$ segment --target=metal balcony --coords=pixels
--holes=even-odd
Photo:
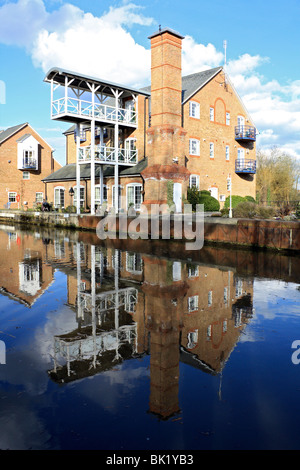
[[[243,142],[252,141],[256,141],[256,128],[251,126],[244,125],[242,126],[236,126],[235,129],[235,140],[240,141],[245,141]]]
[[[132,166],[136,165],[138,162],[138,151],[134,150],[122,149],[120,148],[116,150],[114,147],[110,147],[98,145],[95,145],[95,163],[113,164],[117,163],[121,165]],[[89,163],[91,160],[91,146],[84,146],[79,148],[79,163]]]
[[[235,173],[240,174],[255,174],[256,172],[256,160],[248,159],[249,160],[241,159],[235,161]]]
[[[132,109],[128,109],[118,108],[118,111],[115,107],[97,103],[93,104],[92,102],[74,98],[62,98],[52,101],[51,118],[64,120],[68,116],[72,121],[72,117],[83,119],[94,119],[98,122],[109,123],[119,123],[128,126],[137,127],[137,112]]]
[[[26,170],[33,169],[33,170],[37,169],[37,162],[36,158],[23,158],[22,167],[20,168]]]

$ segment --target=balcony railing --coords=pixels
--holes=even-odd
[[[236,126],[235,129],[235,140],[240,141],[256,141],[256,128],[251,126],[241,125],[243,126]]]
[[[137,124],[137,113],[135,110],[129,109],[118,108],[118,112],[115,107],[97,103],[93,105],[91,102],[74,98],[61,98],[52,102],[52,109],[51,118],[58,118],[67,115],[77,116],[83,118],[95,118],[96,120],[108,122],[116,122],[134,126]]]
[[[22,169],[36,169],[37,167],[37,162],[36,158],[23,158],[22,167]]]
[[[95,145],[95,162],[108,163],[114,164],[116,163],[124,165],[134,165],[138,163],[138,150],[117,149],[110,147],[105,146]],[[87,163],[91,161],[91,147],[89,146],[79,147],[79,163]]]
[[[251,160],[239,159],[235,161],[235,172],[238,173],[255,174],[256,172],[256,160]]]

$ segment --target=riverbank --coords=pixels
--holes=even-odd
[[[221,246],[241,247],[251,249],[257,249],[293,252],[299,252],[300,248],[300,221],[269,220],[249,219],[233,219],[218,217],[204,217],[204,240],[206,244],[214,244]],[[35,225],[45,227],[55,227],[85,231],[96,232],[97,225],[104,217],[85,214],[79,215],[73,214],[45,212],[36,212],[6,211],[1,210],[0,213],[0,222],[27,225]],[[117,234],[120,233],[120,226],[124,227],[123,223],[125,218],[121,216],[116,218],[114,223],[110,228],[111,232],[107,232],[108,237],[115,230]],[[176,217],[170,216],[170,240],[177,239],[176,228]],[[143,232],[140,232],[143,239],[151,239],[152,232],[150,219],[147,225],[143,224]],[[162,229],[161,217],[160,220],[159,229],[156,235],[161,239],[163,234]],[[126,217],[125,227],[126,229],[135,218]],[[186,242],[192,239],[186,238],[183,230],[181,241]],[[195,233],[196,223],[194,218],[191,228]]]

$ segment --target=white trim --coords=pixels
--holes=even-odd
[[[189,180],[189,187],[192,188],[194,186],[199,190],[200,188],[200,175],[195,174],[191,174]],[[196,185],[194,185],[193,186],[191,182],[192,178],[196,178]]]
[[[193,155],[200,156],[200,140],[195,138],[189,138],[189,155]],[[192,152],[192,143],[195,142],[197,147],[195,152]]]
[[[139,187],[142,189],[143,187],[142,183],[134,182],[132,183],[128,183],[126,186],[126,208],[128,211],[128,188],[131,187]],[[140,196],[141,194],[141,201],[139,205],[138,205],[139,207],[136,206],[135,199],[135,191],[134,194],[134,200],[133,202],[135,211],[136,210],[140,210],[140,207],[143,202],[143,197],[142,192],[141,190]]]

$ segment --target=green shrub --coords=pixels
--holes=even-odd
[[[220,204],[218,200],[211,196],[205,195],[204,197],[200,197],[200,202],[197,204],[203,204],[204,206],[204,211],[207,212],[216,212],[220,210]]]
[[[296,209],[295,214],[298,219],[300,219],[300,201],[297,205]]]
[[[244,200],[247,201],[251,202],[256,203],[255,197],[254,199],[252,196],[246,196],[245,195]]]
[[[63,210],[67,213],[76,213],[77,209],[76,210],[76,206],[72,205],[68,206]]]
[[[232,209],[236,207],[239,203],[244,202],[244,197],[236,195],[232,195],[231,198],[232,202],[231,205]],[[230,196],[228,196],[225,201],[224,206],[225,208],[229,208],[230,206]]]
[[[191,187],[193,188],[188,188],[187,195],[187,197],[188,203],[192,205],[192,208],[194,212],[196,209],[196,205],[199,204],[203,204],[204,206],[204,211],[208,212],[212,212],[219,211],[220,207],[219,201],[211,196],[210,192],[208,191],[202,190],[204,191],[200,191],[195,187]]]
[[[233,210],[233,216],[236,218],[254,218],[258,216],[257,204],[249,201],[243,201],[238,204]]]

